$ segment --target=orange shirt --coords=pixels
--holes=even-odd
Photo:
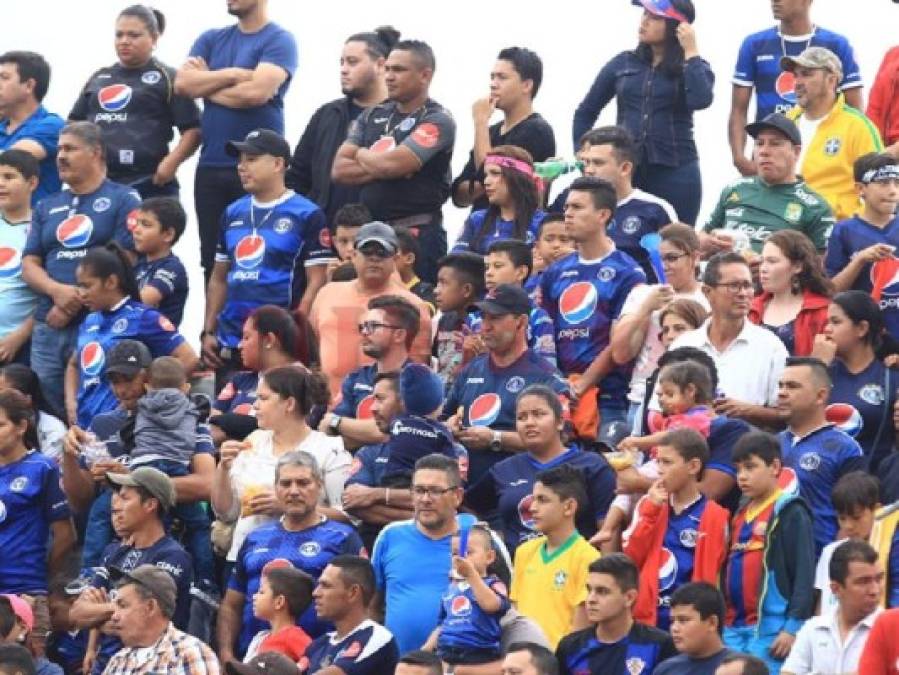
[[[426,304],[399,283],[393,282],[386,289],[375,292],[364,289],[357,280],[343,282],[330,282],[320,289],[313,303],[309,319],[318,338],[322,372],[328,380],[333,403],[339,394],[342,381],[346,375],[364,365],[371,363],[372,359],[364,355],[361,350],[361,337],[358,331],[358,324],[367,310],[368,301],[383,295],[397,295],[409,301],[419,309],[421,317],[419,332],[412,346],[410,357],[417,361],[428,364],[431,351],[430,315]]]

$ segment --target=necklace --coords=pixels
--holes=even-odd
[[[390,126],[397,111],[396,107],[390,114],[385,123],[384,129],[381,135],[382,138],[390,136],[392,137],[397,128],[404,125],[407,122],[411,122],[403,130],[409,130],[414,126],[417,116],[425,110],[427,105],[427,100],[424,104],[397,122],[397,124],[392,127]]]
[[[816,32],[816,27],[813,23],[811,32],[808,38],[805,43],[804,47],[800,50],[800,54],[809,48],[814,37]],[[782,55],[787,56],[786,40],[782,32],[779,30],[777,31],[781,41]]]

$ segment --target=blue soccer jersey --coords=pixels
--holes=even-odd
[[[718,500],[721,506],[725,507],[733,513],[738,507],[742,494],[736,483],[736,471],[731,459],[732,449],[741,436],[751,431],[751,427],[742,420],[719,415],[711,421],[709,435],[707,440],[710,453],[710,460],[706,465],[706,469],[720,471],[733,479],[734,484],[730,492],[722,498]]]
[[[668,527],[665,533],[659,571],[659,601],[656,626],[661,630],[666,631],[670,629],[671,598],[675,591],[683,585],[692,581],[693,568],[700,521],[709,500],[702,494],[697,500],[677,514],[673,509],[669,509],[668,518]]]
[[[534,214],[524,236],[516,237],[517,226],[514,222],[503,220],[498,215],[491,230],[483,233],[481,231],[487,216],[487,210],[480,210],[472,212],[464,223],[463,230],[453,247],[452,252],[470,251],[482,255],[486,255],[490,245],[496,241],[515,239],[521,240],[532,246],[535,242],[539,228],[545,216],[543,211],[537,210]]]
[[[390,455],[390,447],[388,442],[363,446],[354,453],[352,464],[345,485],[357,484],[369,487],[377,487],[382,486]],[[460,443],[453,443],[453,450],[454,456],[459,465],[460,473],[463,484],[467,481],[469,457],[468,451]]]
[[[399,656],[396,640],[386,627],[367,619],[345,636],[340,637],[334,632],[327,633],[314,640],[307,648],[305,655],[299,664],[305,673],[316,673],[329,668],[338,669],[347,675],[385,675],[394,672]]]
[[[508,590],[501,580],[491,575],[482,580],[500,598],[500,607],[496,612],[488,613],[480,607],[470,584],[465,581],[453,581],[441,599],[438,622],[440,627],[440,632],[437,645],[439,654],[441,648],[488,650],[492,649],[499,653],[502,630],[499,622],[509,609]]]
[[[155,310],[131,299],[125,299],[112,310],[93,312],[86,317],[79,329],[76,348],[73,357],[76,361],[79,377],[77,397],[78,425],[82,428],[88,428],[92,419],[97,414],[115,409],[117,402],[106,376],[106,356],[117,341],[127,339],[137,340],[145,344],[154,358],[170,354],[183,343],[184,339],[168,319]]]
[[[76,268],[90,247],[101,246],[114,239],[126,249],[133,249],[133,242],[129,226],[136,222],[136,213],[141,201],[137,193],[132,189],[106,179],[93,193],[75,196],[68,188],[53,194],[40,201],[33,212],[31,228],[23,254],[40,258],[47,273],[54,281],[69,285],[76,284]],[[53,303],[49,296],[40,296],[35,316],[39,320],[44,320]]]
[[[38,301],[38,295],[22,278],[22,258],[30,226],[30,221],[11,223],[0,214],[0,294],[4,298],[0,310],[0,335],[5,336],[20,327],[22,323],[32,316]]]
[[[245,599],[242,615],[242,625],[238,640],[237,650],[240,655],[244,654],[252,638],[259,632],[268,628],[268,623],[255,618],[252,607],[252,597],[259,589],[264,568],[274,561],[282,561],[305,572],[316,581],[332,558],[340,554],[365,555],[364,546],[352,526],[329,520],[322,520],[318,525],[299,531],[289,531],[279,522],[263,525],[250,532],[240,549],[228,587],[244,595]],[[310,605],[297,622],[312,638],[323,635],[331,626],[317,618],[314,605]]]
[[[542,307],[532,306],[528,316],[527,337],[528,347],[545,359],[551,367],[557,368],[556,347],[553,321]],[[472,334],[478,334],[482,331],[483,317],[481,311],[476,308],[467,314],[466,323]]]
[[[306,198],[289,191],[273,203],[261,204],[248,195],[232,203],[223,214],[219,244],[216,253],[216,263],[228,263],[226,301],[218,317],[217,336],[221,345],[232,348],[238,347],[244,322],[251,312],[259,306],[270,304],[292,310],[301,299],[305,288],[305,267],[324,265],[334,258],[330,234],[322,211]]]
[[[253,414],[253,405],[257,398],[257,389],[260,377],[259,373],[252,371],[240,371],[235,373],[222,389],[213,404],[214,409],[223,413],[233,413],[247,415]]]
[[[797,437],[788,430],[779,433],[784,467],[780,480],[785,489],[799,493],[811,507],[815,522],[814,534],[816,547],[816,557],[820,557],[823,547],[836,539],[838,529],[837,514],[832,504],[831,493],[839,478],[849,472],[866,468],[864,454],[856,441],[830,423],[802,437]]]
[[[554,321],[559,368],[566,375],[583,373],[609,344],[612,325],[618,319],[626,298],[634,287],[646,282],[646,276],[633,258],[618,250],[614,250],[601,260],[585,261],[576,252],[560,260],[544,271],[540,284],[541,303]],[[625,407],[630,377],[630,365],[615,367],[599,384],[601,397],[605,400],[619,400]]]
[[[570,634],[562,639],[556,651],[560,675],[588,675],[592,674],[627,675],[650,675],[661,662],[677,653],[670,636],[663,631],[635,622],[627,635],[619,641],[612,643],[601,642],[597,639],[594,626]]]
[[[67,499],[61,489],[59,471],[55,462],[37,451],[30,451],[19,460],[0,466],[0,572],[0,593],[45,595],[48,589],[47,568],[48,543],[51,523],[69,519],[70,515]]]
[[[141,256],[134,267],[134,273],[139,289],[150,287],[155,289],[160,293],[161,299],[157,309],[176,326],[180,325],[189,288],[187,272],[179,258],[172,253],[162,258],[151,261],[147,260],[146,256]]]
[[[811,35],[797,36],[783,36],[776,26],[745,37],[741,45],[732,82],[736,85],[755,88],[757,105],[755,119],[759,120],[771,113],[777,112],[785,114],[797,105],[794,74],[781,70],[780,61],[783,56],[797,56],[810,46],[824,47],[835,53],[842,63],[843,79],[840,86],[843,90],[862,86],[860,71],[851,46],[845,37],[817,26]]]
[[[639,244],[645,235],[656,233],[663,227],[678,220],[674,208],[665,200],[635,188],[629,196],[618,202],[613,220],[609,224],[607,230],[608,235],[614,242],[617,248],[633,258],[641,267],[649,283],[661,283],[650,262],[648,252]]]

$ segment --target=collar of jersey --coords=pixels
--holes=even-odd
[[[121,300],[106,311],[105,309],[106,313],[113,313],[117,311],[123,307],[131,298],[128,295]]]
[[[544,463],[541,462],[535,458],[532,454],[528,453],[527,458],[532,465],[537,468],[544,469],[552,467],[568,461],[570,457],[578,453],[578,449],[572,446],[567,448],[558,456]]]
[[[584,258],[578,252],[578,260],[581,264],[590,265],[595,265],[600,263],[605,260],[615,252],[616,252],[617,248],[613,241],[610,251],[604,256],[600,258],[596,259],[589,260]]]
[[[272,208],[286,201],[296,194],[292,189],[287,189],[281,196],[270,202],[259,202],[255,197],[251,197],[252,205],[257,208],[267,209]]]
[[[569,538],[551,554],[547,554],[547,539],[541,544],[539,549],[541,558],[544,564],[548,564],[563,554],[576,543],[580,536],[579,532],[576,529]]]
[[[781,496],[782,492],[779,488],[774,491],[772,495],[759,506],[752,509],[747,507],[745,515],[745,522],[751,522]]]
[[[798,436],[788,429],[791,439],[792,446],[794,447],[801,442],[823,430],[832,428],[834,425],[829,422],[825,422],[824,424],[801,436]]]

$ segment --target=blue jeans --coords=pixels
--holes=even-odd
[[[59,329],[52,328],[42,321],[36,321],[31,335],[31,367],[39,379],[44,396],[59,418],[65,420],[64,381],[65,369],[77,345],[78,323]]]
[[[643,164],[639,165],[634,176],[634,186],[668,201],[674,208],[680,221],[694,226],[699,212],[702,194],[701,177],[698,160],[678,167],[671,167],[654,164]]]

